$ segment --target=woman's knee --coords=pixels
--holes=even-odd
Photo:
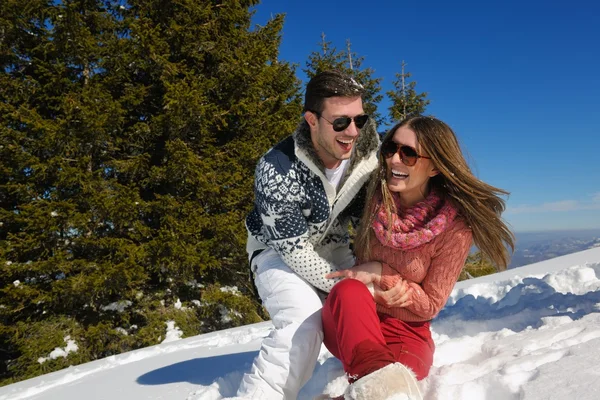
[[[360,281],[355,279],[343,279],[334,286],[331,291],[329,295],[334,301],[341,298],[346,299],[346,298],[353,299],[361,299],[366,296],[372,300],[372,296],[366,285]]]

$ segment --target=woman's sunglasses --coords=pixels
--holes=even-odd
[[[369,117],[367,114],[359,115],[352,118],[350,117],[339,117],[331,121],[328,120],[318,113],[314,112],[318,117],[323,119],[332,125],[334,131],[339,132],[343,131],[348,128],[353,120],[358,129],[362,129],[368,121]]]
[[[386,140],[381,146],[381,153],[386,159],[391,157],[398,152],[400,156],[401,161],[407,166],[414,166],[419,158],[431,159],[432,158],[420,155],[417,152],[413,147],[406,145],[402,145],[394,142],[390,139]]]

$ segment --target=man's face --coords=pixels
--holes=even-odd
[[[361,97],[331,97],[324,100],[324,107],[319,118],[315,113],[307,112],[305,117],[311,128],[311,138],[318,155],[327,169],[338,167],[341,161],[350,158],[352,151],[360,132],[353,119],[347,128],[339,132],[334,131],[332,123],[336,118],[345,117],[349,117],[353,118],[364,114]]]

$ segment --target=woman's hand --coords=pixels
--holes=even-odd
[[[355,266],[349,269],[335,271],[326,275],[325,278],[329,279],[340,278],[344,279],[346,278],[355,279],[360,281],[367,285],[371,283],[378,285],[380,281],[382,268],[382,264],[376,261],[372,261]]]
[[[375,287],[374,298],[377,303],[389,308],[398,307],[406,307],[412,304],[411,298],[413,290],[408,284],[406,280],[400,279],[395,286],[385,291],[381,290],[378,286]]]

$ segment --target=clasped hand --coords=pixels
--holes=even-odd
[[[394,307],[406,307],[412,304],[411,297],[413,289],[409,286],[407,281],[403,279],[399,279],[395,285],[387,290],[382,290],[380,286],[382,269],[382,264],[376,261],[372,261],[355,266],[349,269],[340,270],[330,273],[325,276],[328,279],[342,278],[343,279],[355,279],[361,281],[366,285],[373,284],[374,290],[374,299],[377,303],[389,308]]]

